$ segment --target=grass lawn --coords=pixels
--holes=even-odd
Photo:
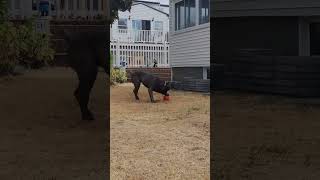
[[[210,96],[189,92],[169,91],[171,98],[169,102],[162,101],[162,95],[154,93],[157,103],[150,103],[149,96],[145,87],[141,85],[139,93],[140,102],[134,99],[132,84],[122,84],[111,88],[111,179],[117,180],[174,179],[209,180],[209,155],[210,157],[209,144],[210,140],[209,136],[210,106]]]
[[[213,164],[215,174],[214,178],[221,180],[276,180],[281,179],[285,180],[289,179],[296,180],[319,179],[320,175],[319,167],[320,161],[320,138],[319,134],[320,124],[320,99],[304,99],[263,94],[228,92],[215,92],[212,107],[215,108],[213,119],[213,156],[215,160]]]
[[[54,68],[53,69],[34,71],[21,76],[0,79],[0,118],[1,122],[0,131],[0,179],[25,179],[80,180],[105,180],[106,174],[106,141],[107,135],[106,126],[107,108],[106,95],[109,89],[107,86],[105,73],[100,74],[93,90],[90,105],[96,116],[96,121],[92,122],[81,121],[80,110],[73,96],[73,91],[77,84],[77,77],[70,68]]]

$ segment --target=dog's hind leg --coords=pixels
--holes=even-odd
[[[77,89],[75,90],[74,94],[80,106],[80,108],[82,115],[82,119],[85,120],[94,120],[94,117],[92,113],[88,108],[88,105],[90,94],[91,91],[93,86],[96,79],[97,73],[96,69],[93,69],[92,72],[85,73],[80,73],[78,74],[79,78],[79,85]]]
[[[137,100],[139,100],[138,93],[140,86],[141,83],[139,77],[135,76],[136,75],[131,75],[131,80],[134,85],[133,93],[134,93],[136,101]]]
[[[138,93],[140,86],[140,82],[138,83],[139,82],[134,82],[134,88],[133,92],[135,96],[136,100],[139,100]]]
[[[148,90],[151,102],[154,103],[155,101],[154,102],[153,92],[152,88],[149,88]]]

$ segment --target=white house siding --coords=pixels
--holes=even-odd
[[[171,67],[210,67],[210,28],[209,23],[198,26],[192,28],[170,33],[170,42],[171,46],[170,51],[170,62]]]
[[[151,20],[151,30],[155,29],[154,28],[154,21],[162,21],[163,23],[163,27],[164,31],[169,31],[169,19],[167,14],[160,12],[142,4],[138,4],[133,6],[132,5],[131,11],[119,12],[119,17],[128,19],[130,15],[130,20],[127,20],[128,24],[127,23],[128,29],[131,29],[132,27],[132,20]],[[118,21],[115,21],[112,26],[116,29],[118,25]],[[153,23],[152,20],[152,19],[154,19]]]
[[[175,19],[175,15],[174,11],[175,3],[181,0],[171,0],[170,3],[170,38],[169,36],[171,46],[170,47],[170,66],[174,68],[177,67],[210,67],[210,23],[203,24],[188,28],[177,31],[176,32],[174,27]],[[196,19],[198,22],[198,17]]]

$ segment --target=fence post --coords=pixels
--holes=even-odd
[[[119,66],[120,64],[120,45],[119,40],[116,40],[116,56],[115,60],[116,58],[115,66]]]

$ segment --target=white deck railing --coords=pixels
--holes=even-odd
[[[35,21],[35,29],[37,32],[46,34],[50,33],[50,18],[48,17],[38,17],[40,18],[36,18]]]
[[[168,43],[160,44],[128,43],[115,42],[111,42],[110,46],[112,57],[113,66],[116,67],[153,67],[155,60],[157,63],[157,67],[169,67],[169,45]]]
[[[125,29],[116,29],[112,28],[110,32],[111,33],[110,38],[111,36],[111,41],[117,42],[132,43],[163,43],[168,42],[168,33],[166,32],[155,30],[137,30],[129,29],[131,30]]]

